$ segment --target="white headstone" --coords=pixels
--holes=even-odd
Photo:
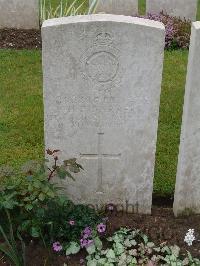
[[[38,0],[0,0],[0,28],[7,28],[26,29],[39,29],[39,4]]]
[[[162,12],[166,13],[171,16],[179,17],[182,19],[184,19],[194,21],[196,20],[197,8],[197,0],[146,0],[146,7],[147,13],[148,13],[156,14]]]
[[[99,15],[79,16],[49,20],[44,23],[42,29],[43,51],[44,89],[45,123],[45,142],[46,148],[55,148],[61,150],[63,159],[76,157],[85,170],[73,181],[68,180],[64,182],[66,191],[70,198],[76,202],[87,204],[106,204],[110,203],[121,204],[125,207],[126,201],[130,204],[139,204],[139,212],[150,213],[151,209],[154,168],[161,85],[165,33],[163,24],[153,21],[125,16],[107,15],[97,14]]]
[[[98,13],[102,13],[101,12],[110,14],[125,15],[130,16],[137,15],[138,13],[138,0],[98,0],[98,2],[95,10],[97,14]],[[90,6],[94,1],[95,0],[90,0]]]
[[[174,211],[175,215],[179,215],[188,212],[200,213],[200,79],[199,81],[200,73],[200,22],[194,22],[192,28],[191,41],[190,48],[188,68],[186,87],[185,92],[184,111],[183,116],[181,138],[179,154],[177,175],[176,180],[175,198],[174,205]]]

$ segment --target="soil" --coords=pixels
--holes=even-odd
[[[181,253],[186,255],[186,249],[191,252],[194,257],[200,258],[200,242],[194,243],[192,247],[188,247],[184,242],[184,238],[185,234],[189,228],[193,228],[196,232],[200,232],[200,215],[191,215],[188,217],[175,218],[173,214],[172,208],[168,208],[152,207],[152,215],[144,215],[124,213],[116,212],[114,211],[106,213],[105,216],[108,217],[107,230],[108,235],[112,234],[115,231],[121,227],[124,227],[140,229],[147,235],[148,235],[150,240],[157,244],[164,242],[167,242],[167,244],[172,245],[177,244],[181,249]],[[71,266],[76,266],[80,265],[80,259],[85,257],[86,254],[83,251],[76,255],[69,258],[62,256],[51,254],[50,258],[47,262],[48,255],[48,251],[42,248],[36,243],[31,242],[26,251],[27,257],[27,266],[42,266],[46,265],[51,266],[62,266],[66,263]],[[0,266],[7,266],[10,264],[3,262],[0,254]],[[196,235],[197,238],[200,238],[200,237]],[[44,263],[46,259],[46,264]]]
[[[36,49],[41,48],[41,34],[40,30],[27,30],[7,29],[0,29],[0,49],[4,48],[15,49]]]

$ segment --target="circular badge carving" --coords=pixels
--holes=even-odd
[[[86,72],[89,77],[95,81],[100,82],[106,82],[110,81],[114,79],[118,71],[119,65],[118,61],[115,55],[109,52],[105,51],[100,51],[93,54],[87,58],[85,65]]]
[[[113,81],[117,78],[119,70],[119,51],[114,47],[113,46],[113,42],[114,42],[112,37],[111,34],[104,32],[100,32],[102,33],[98,33],[94,39],[94,42],[92,46],[87,50],[85,52],[82,56],[80,60],[81,61],[81,65],[82,73],[84,77],[89,78],[96,83],[108,83]]]

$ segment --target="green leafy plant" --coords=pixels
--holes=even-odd
[[[63,161],[59,160],[59,150],[52,150],[48,149],[47,154],[50,158],[40,162],[36,161],[30,161],[23,165],[21,171],[15,174],[13,170],[7,166],[3,166],[0,171],[1,175],[0,214],[3,218],[3,209],[10,210],[14,221],[14,230],[15,234],[19,233],[27,238],[38,238],[47,246],[52,244],[57,239],[67,242],[76,241],[80,238],[82,230],[87,226],[95,226],[100,219],[99,215],[92,209],[86,206],[73,204],[69,199],[62,195],[62,190],[53,181],[55,177],[59,177],[61,179],[69,178],[75,181],[74,174],[78,173],[83,169],[81,165],[77,163],[75,158]],[[4,226],[5,231],[9,231],[5,222]],[[2,219],[1,223],[2,227],[5,219]],[[75,224],[71,224],[73,220]]]
[[[74,180],[73,174],[79,173],[82,168],[76,161],[76,159],[65,160],[61,163],[58,163],[59,159],[58,156],[59,150],[54,150],[52,151],[48,149],[46,153],[50,156],[50,160],[41,161],[30,161],[23,165],[21,171],[16,173],[6,166],[1,167],[0,174],[0,213],[3,217],[3,209],[12,210],[12,215],[16,229],[33,237],[40,237],[41,232],[40,227],[40,220],[38,220],[38,213],[46,208],[48,203],[52,200],[52,201],[59,197],[58,191],[60,191],[56,184],[51,182],[57,175],[61,180],[67,177]],[[52,162],[52,166],[49,166],[50,162]],[[4,224],[2,220],[1,225]]]
[[[58,188],[55,184],[50,182],[56,175],[61,179],[68,177],[75,180],[72,173],[78,174],[82,168],[83,169],[81,165],[77,163],[75,159],[64,160],[62,164],[57,163],[59,160],[57,154],[60,151],[56,150],[52,151],[48,149],[46,154],[51,155],[53,163],[51,167],[46,166],[48,165],[46,164],[51,162],[49,160],[41,161],[30,161],[23,165],[20,172],[14,173],[10,168],[3,166],[0,169],[0,182],[1,186],[0,191],[1,191],[0,200],[0,208],[12,209],[17,206],[20,207],[21,211],[31,211],[35,205],[43,204],[47,200],[55,198],[57,196]]]
[[[12,262],[12,265],[19,266],[24,266],[26,265],[25,260],[25,244],[22,238],[18,232],[17,237],[19,242],[20,240],[21,244],[21,249],[20,247],[17,243],[15,238],[12,223],[11,218],[9,213],[6,209],[6,214],[8,219],[9,229],[9,236],[7,236],[7,234],[4,230],[2,226],[0,224],[0,236],[3,237],[4,242],[2,243],[0,243],[0,251],[7,257],[10,262]]]
[[[118,231],[114,233],[111,237],[107,238],[107,242],[105,243],[107,247],[105,250],[103,247],[103,243],[98,234],[93,231],[90,241],[85,245],[88,255],[86,258],[87,266],[112,266],[116,265],[139,266],[137,265],[150,266],[162,265],[165,266],[180,266],[187,265],[191,266],[200,265],[200,260],[192,257],[189,251],[185,258],[180,255],[180,248],[177,246],[172,246],[168,247],[164,242],[157,247],[153,242],[149,241],[148,237],[139,230],[132,230],[125,228],[123,228]],[[66,252],[67,255],[74,254],[80,250],[78,243],[71,242],[67,247]]]
[[[67,243],[71,241],[77,241],[80,239],[81,233],[86,226],[95,226],[101,219],[99,215],[92,209],[86,206],[82,205],[75,205],[68,199],[64,196],[60,196],[52,200],[48,201],[44,209],[37,210],[34,214],[35,220],[36,221],[35,225],[38,229],[39,234],[39,227],[42,231],[42,234],[44,238],[48,243],[52,243],[58,240]]]

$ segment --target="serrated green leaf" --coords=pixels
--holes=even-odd
[[[115,259],[116,255],[115,257],[115,252],[111,249],[109,249],[106,255],[107,258]]]
[[[90,245],[90,246],[86,248],[86,249],[88,253],[89,255],[90,253],[90,255],[95,253],[96,249],[95,245],[93,244]]]
[[[31,211],[33,209],[33,205],[31,204],[27,204],[26,203],[25,208],[27,211]]]
[[[45,195],[42,193],[39,194],[39,199],[40,201],[44,201],[45,199]]]
[[[50,189],[47,193],[48,196],[52,198],[56,197],[55,196],[55,193],[51,190]]]
[[[152,248],[156,245],[152,242],[148,242],[147,245],[147,247]]]
[[[56,171],[58,175],[59,178],[61,179],[65,179],[67,174],[67,172],[64,166],[60,166],[62,167],[57,167]]]
[[[71,241],[67,249],[66,250],[66,256],[73,254],[77,254],[80,250],[80,245],[78,243],[73,241],[72,243]]]
[[[95,245],[98,250],[101,250],[103,246],[102,242],[99,237],[95,237],[94,240]]]
[[[36,238],[40,237],[40,233],[39,228],[35,227],[31,227],[31,233],[32,237]]]
[[[36,179],[33,183],[33,187],[37,188],[38,190],[41,186],[41,182],[37,180]]]

